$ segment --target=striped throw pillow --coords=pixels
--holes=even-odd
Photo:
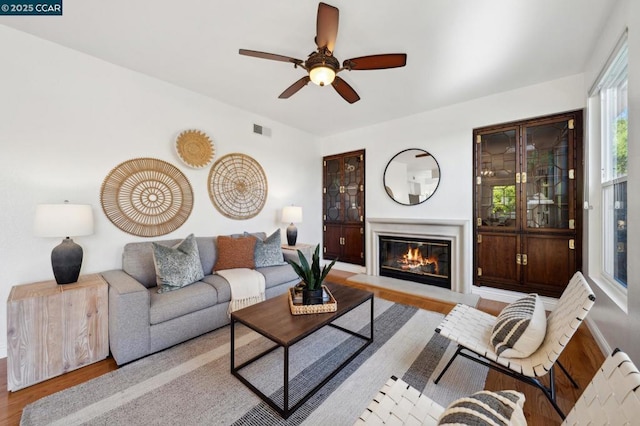
[[[500,356],[508,358],[526,358],[536,351],[542,343],[546,334],[547,321],[543,303],[537,294],[530,294],[505,307],[498,316],[491,335],[491,341],[496,353]]]
[[[447,407],[438,420],[438,425],[463,425],[486,426],[524,426],[527,424],[522,408],[524,404],[525,398],[524,394],[511,390],[497,392],[487,391],[480,391],[470,396],[461,398],[453,402]]]

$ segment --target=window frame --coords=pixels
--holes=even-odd
[[[628,31],[626,28],[596,79],[588,94],[588,116],[587,123],[588,151],[587,155],[586,170],[587,175],[585,193],[589,195],[585,204],[589,217],[586,236],[588,251],[588,275],[623,311],[628,312],[628,292],[626,287],[605,270],[605,258],[612,253],[606,253],[606,248],[612,249],[614,243],[613,239],[605,241],[605,221],[609,216],[605,210],[605,191],[622,181],[626,182],[628,174],[622,177],[610,176],[610,171],[606,172],[606,180],[604,169],[609,159],[603,157],[603,145],[602,116],[604,112],[601,105],[601,90],[611,80],[609,73],[620,54],[626,51],[625,57],[627,73],[626,80],[628,86]],[[628,244],[626,248],[628,254]]]

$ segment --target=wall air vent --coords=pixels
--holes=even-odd
[[[271,136],[271,129],[265,127],[254,123],[253,126],[253,133],[269,137]]]

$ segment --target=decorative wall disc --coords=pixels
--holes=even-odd
[[[193,206],[193,193],[191,185],[183,173],[174,166],[164,161],[152,158],[138,158],[123,162],[112,170],[107,176],[103,182],[101,190],[101,202],[104,213],[115,226],[128,233],[136,236],[151,237],[167,234],[178,228],[186,221],[190,214]]]
[[[257,215],[262,209],[266,201],[268,189],[266,176],[260,164],[252,158],[243,154],[233,153],[224,156],[214,163],[209,173],[208,186],[210,198],[217,210],[225,216],[234,219],[248,219]]]
[[[176,141],[176,150],[179,156],[186,165],[195,168],[201,168],[209,165],[213,161],[214,155],[214,148],[211,139],[203,132],[196,130],[188,130],[182,132],[178,137]]]

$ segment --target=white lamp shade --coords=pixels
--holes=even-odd
[[[287,223],[302,223],[302,208],[298,206],[285,206],[282,211],[282,222]]]
[[[89,235],[93,234],[93,217],[91,205],[81,204],[42,204],[37,206],[34,223],[34,235],[41,237],[72,237]]]

